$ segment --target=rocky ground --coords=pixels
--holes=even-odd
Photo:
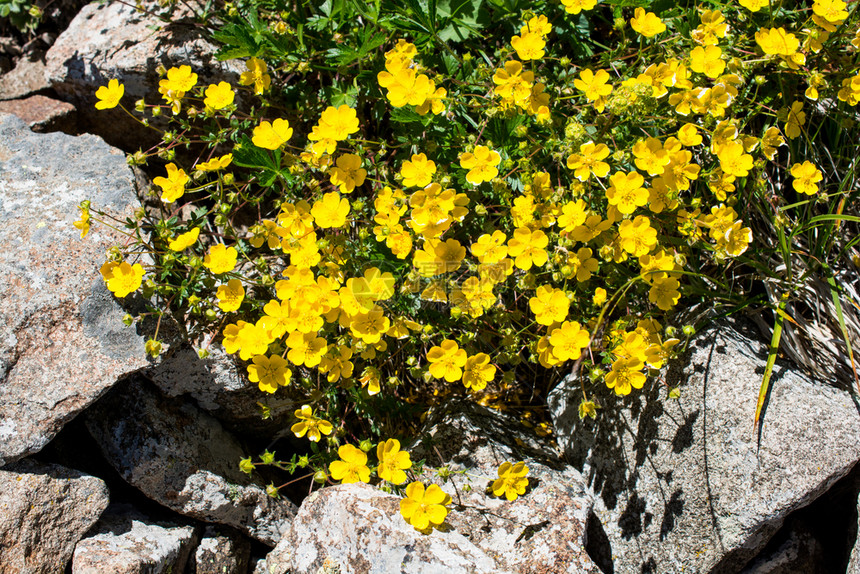
[[[206,82],[236,79],[237,65],[214,60],[214,47],[188,22],[168,26],[120,2],[85,5],[64,28],[25,47],[14,37],[0,43],[0,234],[0,573],[278,573],[453,572],[754,573],[860,573],[860,557],[856,551],[860,481],[860,405],[849,391],[811,379],[789,363],[777,363],[764,427],[755,429],[751,421],[767,351],[744,322],[717,324],[696,336],[684,358],[670,366],[666,382],[683,390],[680,399],[669,400],[660,384],[616,403],[609,399],[597,420],[578,420],[576,390],[560,384],[549,400],[558,451],[507,415],[474,406],[434,414],[427,423],[427,440],[413,447],[413,458],[491,476],[501,460],[525,460],[530,468],[530,492],[512,503],[483,497],[484,483],[467,485],[459,475],[445,487],[455,498],[446,527],[425,537],[406,524],[397,513],[398,497],[365,485],[332,486],[307,496],[307,484],[279,501],[265,496],[265,481],[239,473],[238,459],[268,447],[289,451],[289,441],[278,438],[296,405],[286,398],[272,403],[272,420],[256,417],[254,393],[231,358],[220,352],[203,361],[188,349],[175,348],[157,362],[145,358],[146,325],[128,328],[121,321],[127,310],[106,289],[97,271],[107,249],[122,238],[99,226],[82,242],[73,226],[79,201],[89,199],[123,217],[138,207],[147,178],[128,167],[124,156],[146,144],[146,134],[119,114],[95,111],[93,91],[112,78],[121,78],[131,100],[157,93],[157,66],[191,64]]]

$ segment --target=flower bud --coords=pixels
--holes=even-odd
[[[251,457],[240,460],[239,467],[241,471],[249,475],[251,475],[254,469],[254,465],[252,461]]]
[[[157,358],[160,354],[162,350],[162,343],[154,339],[149,339],[145,344],[145,352],[152,357]]]
[[[262,463],[268,465],[273,464],[275,457],[275,453],[273,452],[265,451],[260,457]]]

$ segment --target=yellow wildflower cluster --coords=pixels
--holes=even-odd
[[[417,53],[416,46],[401,39],[397,42],[396,46],[385,54],[385,70],[378,73],[377,78],[380,87],[386,89],[386,97],[393,107],[400,108],[408,105],[413,106],[416,112],[421,115],[426,115],[429,111],[436,115],[441,114],[445,109],[444,101],[447,91],[443,88],[437,88],[434,82],[426,74],[420,73],[420,67],[413,59]]]
[[[203,87],[189,65],[166,69],[159,83],[160,103],[136,106],[181,128],[166,132],[158,151],[134,154],[132,162],[159,155],[151,192],[160,210],[146,216],[147,232],[111,254],[101,271],[108,288],[120,298],[139,291],[159,305],[176,307],[199,339],[237,356],[264,399],[276,392],[299,396],[292,433],[315,443],[315,471],[340,482],[385,481],[404,495],[402,517],[421,531],[444,523],[450,496],[412,473],[409,456],[393,438],[378,442],[374,467],[372,441],[357,440],[350,416],[362,418],[378,439],[402,421],[385,409],[400,403],[429,405],[455,393],[500,409],[526,404],[571,371],[621,396],[643,388],[672,355],[678,340],[671,316],[687,297],[749,302],[750,294],[720,293],[767,269],[775,249],[764,240],[769,217],[787,235],[803,227],[798,205],[812,217],[842,200],[857,184],[840,153],[817,155],[817,139],[830,135],[852,141],[860,92],[860,28],[843,0],[816,0],[803,11],[758,0],[698,8],[698,19],[685,23],[664,10],[600,5],[594,0],[564,0],[538,6],[544,14],[509,15],[516,27],[485,32],[494,41],[480,50],[443,29],[434,37],[415,33],[413,43],[371,35],[360,45],[338,40],[320,53],[340,54],[336,73],[311,49],[307,62],[276,62],[270,53],[248,60],[237,86],[223,81]],[[574,16],[593,9],[616,22],[600,32],[613,47],[612,58],[585,38],[575,66],[566,51],[588,17]],[[525,463],[504,463],[488,489],[512,502],[529,487]],[[96,91],[97,109],[114,109],[125,96],[123,85],[113,79]],[[75,225],[83,237],[102,214],[84,202]],[[600,401],[585,384],[581,416],[597,416]],[[304,100],[295,95],[302,76],[316,90]],[[291,42],[284,16],[278,13],[279,41]],[[153,264],[134,263],[140,252],[151,253]],[[177,149],[200,154],[185,164]],[[792,244],[789,254],[809,252]],[[239,112],[235,101],[252,103]]]
[[[549,103],[549,94],[545,93],[546,85],[540,82],[535,82],[534,72],[525,70],[522,61],[510,60],[497,70],[493,76],[496,94],[501,98],[503,107],[516,106],[526,113],[534,116],[541,121],[548,121],[550,116]],[[545,16],[533,16],[521,29],[520,34],[512,37],[511,43],[520,59],[524,62],[541,59],[544,54],[544,48],[546,44],[546,37],[552,29]]]

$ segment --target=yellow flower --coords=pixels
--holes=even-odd
[[[304,405],[293,413],[300,421],[292,425],[291,430],[297,438],[303,437],[307,434],[308,439],[313,442],[319,442],[321,435],[330,435],[333,430],[332,424],[328,421],[319,418],[313,415],[312,408],[308,405]]]
[[[195,168],[202,171],[215,171],[223,169],[227,167],[232,163],[233,157],[232,153],[228,153],[228,154],[218,157],[213,158],[209,161],[198,163]]]
[[[119,83],[115,78],[109,81],[108,86],[102,86],[97,89],[95,94],[99,101],[95,105],[97,110],[112,109],[118,105],[124,93],[124,85]]]
[[[520,32],[522,34],[529,32],[534,32],[539,34],[544,37],[548,35],[552,30],[552,26],[545,15],[532,16],[525,25],[521,27]]]
[[[376,470],[379,478],[398,485],[403,483],[407,480],[407,476],[404,471],[412,467],[412,463],[409,453],[400,450],[400,442],[396,439],[392,438],[380,443],[377,448],[377,457],[379,461],[379,465]]]
[[[599,287],[595,289],[595,292],[592,298],[592,301],[595,306],[602,306],[606,302],[607,296],[607,291],[604,289]]]
[[[467,182],[477,185],[485,181],[490,181],[498,175],[498,171],[497,167],[501,161],[501,157],[499,153],[484,146],[479,145],[475,147],[474,152],[468,152],[460,155],[460,166],[465,169],[469,169],[466,178]]]
[[[761,47],[765,54],[772,55],[791,56],[796,53],[800,45],[799,39],[793,34],[787,32],[783,27],[778,28],[763,28],[756,32],[755,37],[756,43]]]
[[[359,313],[352,317],[349,327],[353,336],[360,339],[364,342],[370,344],[380,341],[382,336],[390,327],[390,320],[385,316],[382,308],[376,305],[373,309],[365,313]]]
[[[236,311],[240,307],[245,295],[245,291],[239,279],[230,279],[226,285],[222,285],[218,287],[216,294],[218,301],[218,306],[222,311],[227,312]]]
[[[472,244],[470,248],[473,254],[480,263],[491,264],[497,263],[508,256],[508,249],[505,243],[507,239],[506,235],[500,230],[496,230],[491,234],[484,234],[478,237],[478,240]]]
[[[702,137],[698,132],[696,124],[687,123],[678,130],[678,139],[683,145],[689,147],[699,145],[704,141]]]
[[[568,315],[570,302],[564,291],[545,285],[537,287],[536,295],[529,300],[529,306],[532,312],[535,314],[537,323],[548,326],[558,322],[564,321]]]
[[[242,85],[254,85],[255,93],[260,95],[270,88],[271,78],[266,72],[268,67],[265,62],[255,57],[247,59],[246,65],[247,71],[241,74],[239,82]]]
[[[448,382],[453,382],[461,379],[462,375],[462,369],[465,365],[467,360],[467,354],[465,350],[460,349],[457,343],[452,340],[444,339],[440,345],[432,347],[427,354],[427,359],[430,364],[429,369],[432,376],[438,379],[444,379]]]
[[[522,63],[515,60],[505,62],[504,67],[496,70],[493,77],[493,81],[496,85],[495,91],[503,100],[510,101],[518,104],[527,101],[531,95],[534,80],[534,76],[533,72],[523,70]]]
[[[381,391],[381,383],[380,385],[381,374],[378,368],[368,366],[364,370],[359,380],[362,385],[362,388],[366,387],[369,395],[373,396],[377,394]]]
[[[813,10],[814,14],[823,18],[830,23],[834,24],[841,23],[841,21],[848,17],[849,13],[846,9],[847,5],[841,0],[816,0],[813,4]]]
[[[802,111],[803,105],[803,101],[794,101],[788,113],[788,117],[786,122],[785,131],[786,136],[792,139],[799,137],[802,133],[801,128],[805,123],[806,113]]]
[[[592,9],[597,5],[597,0],[561,0],[562,5],[564,5],[567,13],[574,14],[578,14],[582,11],[587,11]]]
[[[310,368],[319,365],[328,348],[326,339],[316,336],[316,332],[303,333],[300,331],[293,331],[287,339],[286,344],[289,349],[287,357],[294,365],[303,365]]]
[[[153,179],[153,183],[162,188],[162,200],[166,203],[171,203],[181,198],[184,194],[186,184],[191,180],[185,171],[179,168],[173,163],[166,164],[167,178],[160,176]]]
[[[770,0],[739,0],[740,5],[746,8],[752,12],[756,12],[770,4]]]
[[[263,327],[260,320],[257,324],[252,324],[242,321],[238,321],[238,323],[229,325],[223,331],[224,336],[223,345],[225,350],[229,355],[238,352],[241,360],[250,360],[254,355],[264,354],[267,350],[269,343],[273,340],[269,335],[268,331]]]
[[[571,274],[575,276],[578,282],[584,282],[589,280],[593,273],[597,272],[599,265],[597,259],[592,257],[593,253],[592,249],[585,247],[578,250],[575,254],[569,253],[567,265],[571,267]]]
[[[548,260],[548,255],[546,249],[549,242],[549,238],[543,231],[539,230],[532,231],[527,228],[520,227],[515,229],[513,237],[508,242],[508,252],[510,256],[515,258],[514,263],[519,269],[528,270],[534,265],[539,267],[544,265]]]
[[[809,195],[815,195],[818,191],[818,187],[817,183],[823,179],[823,175],[812,162],[805,161],[801,164],[797,163],[791,166],[791,174],[794,179],[792,186],[797,191]]]
[[[546,52],[544,50],[546,43],[543,35],[537,32],[528,31],[519,36],[516,35],[512,37],[511,44],[516,51],[519,59],[524,61],[531,60],[536,60],[542,58]]]
[[[722,246],[730,256],[738,256],[744,253],[747,249],[752,240],[752,232],[749,228],[743,227],[743,223],[739,219],[726,231],[723,245]]]
[[[349,202],[346,198],[342,198],[337,192],[331,192],[324,195],[322,199],[315,202],[311,210],[311,213],[317,226],[324,228],[338,228],[343,227],[346,223],[350,208]]]
[[[710,78],[717,78],[722,74],[726,67],[726,63],[721,59],[722,51],[718,46],[710,45],[705,47],[699,46],[693,49],[690,55],[691,59],[690,65],[690,69],[695,72],[704,74]]]
[[[508,501],[513,501],[520,495],[524,494],[528,484],[528,480],[526,477],[529,471],[524,462],[519,462],[515,464],[506,461],[500,465],[497,471],[499,478],[494,481],[491,488],[494,496],[499,497],[503,494]]]
[[[585,69],[580,72],[579,78],[574,79],[574,86],[585,94],[588,101],[593,101],[595,108],[598,112],[603,112],[605,105],[605,97],[609,95],[613,89],[612,85],[607,83],[610,78],[609,74],[604,70],[599,70],[596,74],[589,69]]]
[[[85,200],[79,207],[81,219],[72,223],[74,227],[80,230],[80,237],[83,238],[87,235],[90,229],[90,217],[89,202]]]
[[[634,16],[630,21],[632,28],[637,32],[646,37],[651,37],[663,32],[667,29],[665,25],[653,12],[646,12],[644,8],[636,8],[634,12]]]
[[[254,128],[253,132],[252,143],[258,147],[271,150],[276,150],[286,144],[288,140],[292,137],[293,131],[286,119],[274,119],[274,122],[263,121],[260,125]]]
[[[838,92],[837,97],[840,101],[844,101],[851,106],[856,106],[860,101],[860,73],[852,77],[843,79],[841,84],[841,88]],[[860,48],[860,31],[859,29],[857,37],[858,48]]]
[[[616,207],[620,213],[625,215],[632,214],[637,208],[647,204],[649,195],[647,190],[643,187],[644,179],[639,173],[635,172],[627,173],[620,171],[613,174],[610,178],[611,185],[606,192],[606,196],[609,204]]]
[[[360,449],[350,444],[345,444],[338,448],[338,454],[341,460],[331,462],[329,468],[332,478],[340,481],[344,484],[359,482],[367,483],[370,479],[370,470],[367,464],[367,454]]]
[[[172,66],[167,72],[167,78],[159,81],[159,86],[165,90],[177,92],[186,92],[190,90],[196,85],[198,77],[196,73],[193,73],[191,67],[187,65],[183,65],[178,68]]]
[[[781,135],[779,130],[776,126],[772,126],[767,129],[762,137],[761,144],[762,154],[770,160],[773,160],[777,152],[777,148],[787,144]]]
[[[719,38],[724,38],[728,27],[722,14],[719,10],[704,10],[701,16],[701,23],[699,27],[691,32],[691,36],[695,41],[704,45],[717,45]]]
[[[204,105],[208,108],[215,110],[221,110],[232,104],[235,98],[235,94],[230,84],[222,80],[218,85],[213,84],[209,85],[205,91]]]
[[[466,249],[456,239],[449,239],[444,242],[436,240],[426,240],[423,250],[417,250],[413,256],[413,264],[422,277],[431,277],[455,271],[459,269],[466,254]]]
[[[646,377],[642,370],[645,364],[638,357],[621,357],[613,363],[611,372],[606,375],[605,381],[608,388],[614,389],[617,395],[627,395],[631,392],[631,388],[641,389],[644,384]]]
[[[662,174],[666,165],[670,163],[670,158],[659,139],[652,137],[642,140],[638,140],[631,149],[635,158],[634,162],[637,168],[646,172],[650,175],[654,176]]]
[[[428,160],[426,154],[413,154],[410,160],[404,161],[400,172],[403,178],[403,183],[404,187],[425,187],[432,181],[432,177],[436,171],[436,164],[432,160]]]
[[[574,176],[579,180],[584,182],[588,180],[591,173],[600,178],[606,177],[609,172],[610,167],[608,163],[601,161],[610,155],[609,147],[604,144],[596,144],[592,141],[580,145],[580,153],[569,156],[566,163],[568,169],[574,170]]]
[[[287,386],[291,378],[292,372],[288,367],[287,361],[278,355],[267,356],[262,354],[253,357],[252,362],[247,368],[249,380],[252,382],[257,382],[260,390],[269,393],[275,393],[279,386]]]
[[[204,257],[204,266],[208,268],[213,274],[222,274],[232,271],[235,267],[238,257],[238,251],[233,247],[228,247],[223,244],[217,244],[209,248],[208,252]]]
[[[726,174],[738,177],[745,177],[753,167],[753,159],[751,155],[745,153],[743,144],[735,141],[732,141],[721,147],[719,152],[718,157],[722,171]]]
[[[179,235],[174,239],[169,242],[168,246],[171,251],[178,252],[183,251],[195,243],[198,239],[201,229],[196,227],[187,232]]]
[[[424,107],[429,96],[433,95],[435,88],[435,83],[424,74],[419,74],[416,69],[402,66],[401,63],[386,62],[386,70],[378,73],[377,78],[379,85],[387,90],[386,96],[393,107],[398,108],[410,105]],[[429,106],[425,107],[424,113],[428,112]]]
[[[405,491],[406,497],[400,501],[400,513],[406,521],[418,530],[425,530],[431,525],[439,525],[443,523],[448,513],[446,506],[452,500],[437,484],[432,484],[425,489],[422,482],[413,482],[406,487]]]
[[[582,329],[578,322],[565,321],[560,327],[552,331],[549,336],[549,343],[551,344],[553,354],[561,361],[565,361],[569,359],[575,360],[580,358],[582,350],[587,347],[590,341],[590,336],[588,332]]]
[[[353,376],[354,364],[350,360],[353,355],[353,351],[348,345],[339,345],[334,357],[328,355],[323,358],[319,366],[320,372],[327,374],[327,380],[330,382],[335,382],[343,378],[347,379]]]
[[[321,118],[317,126],[314,126],[312,133],[308,136],[311,141],[315,141],[329,139],[335,141],[342,141],[348,138],[350,134],[357,132],[359,129],[359,122],[357,118],[356,110],[344,104],[336,108],[332,106],[327,107],[321,114]],[[327,153],[332,153],[333,149]]]
[[[621,241],[621,247],[627,252],[635,257],[639,257],[649,252],[657,243],[657,230],[650,226],[650,221],[648,217],[641,215],[632,220],[629,219],[622,221],[619,227],[619,233]]]
[[[653,283],[649,293],[649,300],[658,306],[662,311],[668,311],[677,304],[680,298],[680,293],[678,290],[680,283],[676,278],[668,276],[663,273],[652,279]]]
[[[484,353],[479,353],[473,356],[468,357],[464,366],[463,382],[465,387],[475,391],[479,391],[485,388],[488,383],[494,379],[497,368],[490,363],[490,358],[488,354]]]
[[[332,168],[330,178],[331,184],[339,186],[341,192],[346,193],[350,193],[357,187],[362,185],[366,179],[367,171],[361,167],[362,163],[361,157],[355,154],[344,154],[337,158],[336,163],[336,167]]]
[[[141,264],[134,264],[133,266],[126,262],[119,263],[113,262],[107,262],[101,267],[100,272],[108,288],[116,297],[123,298],[141,287],[144,270]]]

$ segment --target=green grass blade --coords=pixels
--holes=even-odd
[[[837,316],[838,321],[847,350],[858,393],[860,396],[860,379],[858,375],[854,359],[853,352],[841,304],[837,287],[834,276],[829,267],[826,264],[822,266],[827,273],[826,280],[830,288],[831,297],[833,301]]]
[[[754,424],[757,428],[761,428],[759,423],[763,413],[763,408],[769,389],[771,376],[777,355],[782,332],[783,323],[785,315],[785,310],[788,300],[789,293],[784,293],[781,297],[777,309],[774,327],[765,370],[757,401]]]

